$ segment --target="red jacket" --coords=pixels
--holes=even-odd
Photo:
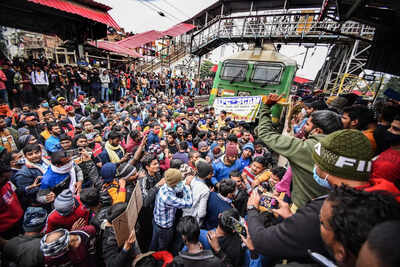
[[[77,199],[79,205],[71,214],[67,216],[63,216],[59,214],[56,210],[53,210],[48,216],[46,225],[45,229],[45,233],[48,233],[60,228],[65,228],[63,229],[71,230],[72,226],[75,222],[77,220],[80,218],[84,218],[87,224],[89,220],[89,218],[90,210],[84,207],[84,205]]]
[[[11,182],[7,182],[0,190],[0,233],[5,232],[14,226],[14,224],[18,222],[21,218],[23,216],[24,212],[21,206],[14,187]]]
[[[390,148],[383,152],[382,152],[372,164],[372,178],[383,178],[389,181],[394,182],[400,178],[400,151]]]
[[[388,180],[380,178],[373,178],[369,180],[370,183],[364,186],[357,187],[356,189],[357,189],[369,192],[380,191],[384,191],[389,193],[393,195],[400,204],[400,191],[393,183],[388,181]]]

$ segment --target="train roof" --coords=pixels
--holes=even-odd
[[[242,51],[235,54],[225,59],[228,60],[233,60],[231,59],[240,60],[260,61],[277,62],[283,63],[286,65],[290,65],[297,66],[297,62],[295,60],[285,56],[276,51],[274,47],[271,45],[264,45],[263,50],[262,48],[261,53],[257,53],[255,49],[251,49]]]

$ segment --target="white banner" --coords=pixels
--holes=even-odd
[[[215,100],[213,105],[215,109],[215,112],[218,116],[222,110],[227,111],[227,116],[233,120],[250,122],[254,121],[259,110],[261,105],[262,96],[244,96],[240,97],[217,97]]]

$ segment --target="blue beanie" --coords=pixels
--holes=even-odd
[[[245,144],[242,149],[244,150],[249,149],[253,152],[254,152],[255,148],[254,150],[254,146],[253,143],[249,142]]]
[[[28,207],[25,212],[23,222],[23,228],[25,232],[39,232],[42,230],[45,225],[47,217],[47,212],[44,208],[38,207]]]
[[[108,162],[109,163],[104,164],[101,169],[101,175],[104,181],[107,182],[111,182],[115,177],[116,179],[116,164]]]

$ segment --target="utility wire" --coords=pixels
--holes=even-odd
[[[177,11],[181,13],[181,15],[182,13],[184,17],[189,18],[191,17],[189,16],[184,12],[180,9],[171,3],[170,3],[166,0],[161,0],[173,8]]]
[[[165,14],[156,9],[149,5],[145,4],[145,1],[136,1],[132,0],[132,1],[141,3],[143,5],[148,8],[149,8],[154,11],[161,16],[166,18],[170,20],[174,23],[175,23],[177,22],[168,16],[165,16]]]
[[[167,11],[161,8],[155,4],[150,1],[147,1],[146,4],[148,4],[160,10],[166,14],[167,14],[173,18],[180,22],[183,19],[178,18],[174,15]]]

